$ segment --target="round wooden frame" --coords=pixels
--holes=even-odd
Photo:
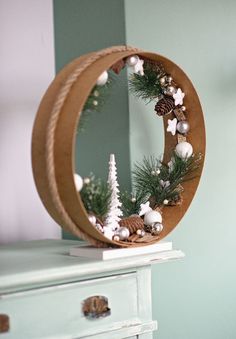
[[[80,114],[87,99],[99,76],[103,71],[108,69],[119,60],[135,54],[162,63],[167,73],[171,75],[185,94],[185,103],[188,113],[187,119],[192,129],[188,134],[188,140],[192,145],[195,153],[200,152],[205,155],[205,131],[203,114],[198,96],[191,82],[184,72],[174,63],[161,55],[147,52],[128,46],[117,46],[82,56],[64,67],[55,78],[46,92],[40,104],[35,121],[32,138],[32,162],[34,178],[41,200],[54,220],[66,230],[77,236],[90,242],[95,246],[102,247],[111,246],[126,247],[148,245],[143,243],[117,242],[107,238],[90,223],[81,199],[76,189],[74,182],[75,165],[74,160],[76,133]],[[167,207],[163,209],[164,230],[158,240],[162,239],[175,228],[187,210],[193,198],[200,180],[203,164],[203,160],[198,176],[191,180],[184,183],[183,204],[172,207]],[[165,136],[164,161],[168,161],[170,155],[177,143],[177,138],[166,132],[167,120],[171,115],[163,117]]]

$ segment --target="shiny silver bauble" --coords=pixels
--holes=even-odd
[[[127,227],[121,227],[119,228],[118,228],[115,234],[116,235],[118,235],[120,240],[122,241],[127,240],[130,234],[130,233]]]
[[[161,223],[155,223],[152,227],[151,231],[152,235],[158,235],[162,232],[163,228],[163,224]]]
[[[185,120],[183,121],[179,121],[176,128],[177,128],[177,131],[182,134],[184,134],[188,133],[189,129],[190,131],[190,126],[188,122]]]

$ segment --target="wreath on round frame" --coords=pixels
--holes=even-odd
[[[155,242],[167,235],[176,225],[187,209],[192,199],[198,184],[203,164],[203,155],[205,148],[205,134],[203,116],[197,95],[191,83],[184,73],[172,62],[160,56],[124,46],[118,46],[88,55],[74,61],[59,73],[44,97],[40,106],[35,124],[33,136],[33,166],[35,179],[41,198],[52,216],[67,230],[91,242],[97,246],[103,246],[110,245],[123,247],[138,246]],[[69,144],[71,151],[67,156],[56,147],[58,138],[56,134],[61,135],[60,128],[63,122],[70,126],[75,133],[75,121],[66,119],[64,112],[66,100],[72,103],[73,112],[76,105],[75,94],[83,92],[80,104],[81,109],[80,120],[91,110],[98,110],[106,95],[110,82],[109,72],[113,70],[117,75],[126,65],[133,71],[129,78],[129,85],[131,90],[136,96],[149,101],[155,101],[155,110],[158,116],[162,116],[164,120],[165,132],[165,150],[163,160],[159,160],[153,157],[144,158],[142,163],[136,164],[133,172],[134,192],[119,192],[114,154],[110,156],[108,183],[103,182],[93,176],[82,179],[78,174],[73,174],[73,183],[67,178],[64,161],[68,160],[73,164],[69,169],[74,168],[72,156],[74,146]],[[67,194],[71,191],[76,191],[81,212],[81,222],[77,223],[74,220],[76,203],[69,212],[68,206],[74,199]],[[46,159],[39,153],[43,145],[43,141],[46,145]],[[46,164],[43,178],[38,176],[42,171],[43,159]],[[47,118],[42,118],[42,114],[47,109],[48,114]],[[80,86],[84,79],[89,86]],[[85,210],[87,211],[85,225],[83,225]],[[55,119],[56,113],[58,118],[65,117],[60,121]],[[46,132],[42,133],[42,126],[46,127]],[[71,67],[73,76],[68,77],[68,70],[71,74]],[[58,164],[64,165],[60,171]],[[64,211],[61,207],[64,199]],[[172,215],[168,224],[168,215]],[[186,89],[182,88],[181,79]],[[70,141],[74,142],[74,134]],[[47,192],[51,196],[45,198]],[[65,84],[61,82],[64,77]],[[79,67],[73,68],[78,63]],[[185,106],[183,100],[187,100]]]

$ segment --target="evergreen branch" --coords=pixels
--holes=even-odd
[[[182,159],[173,152],[171,168],[153,157],[144,157],[143,163],[134,165],[133,176],[134,187],[139,191],[144,192],[145,195],[150,197],[150,202],[153,207],[162,205],[166,199],[170,204],[180,200],[180,195],[183,189],[181,185],[184,181],[189,180],[199,167],[201,160],[201,154],[194,155],[187,159]]]
[[[111,88],[117,76],[112,73],[113,72],[108,72],[109,76],[108,80],[106,84],[102,86],[95,85],[92,90],[85,104],[81,113],[79,127],[79,131],[84,131],[85,129],[86,124],[89,118],[92,113],[101,113],[102,110],[105,104],[110,93]]]
[[[124,217],[127,217],[134,214],[138,214],[140,210],[140,206],[142,203],[146,203],[148,199],[148,196],[142,191],[137,191],[134,193],[130,194],[129,192],[125,191],[120,193],[120,199],[122,203],[122,210]]]
[[[139,74],[134,73],[130,75],[129,82],[129,87],[131,92],[139,98],[143,99],[148,102],[149,102],[155,99],[159,99],[162,95],[163,94],[163,90],[159,80],[163,75],[163,69],[157,64],[155,64],[155,68],[152,63],[150,63],[146,60],[145,59],[144,66],[144,74],[143,76]]]
[[[90,175],[90,183],[84,185],[84,186],[80,193],[83,203],[87,212],[93,214],[101,220],[104,218],[108,211],[110,201],[111,197],[111,191],[109,185],[103,181],[99,178],[96,179],[94,175]]]

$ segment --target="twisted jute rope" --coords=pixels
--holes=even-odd
[[[75,223],[67,212],[60,198],[59,192],[57,186],[56,178],[55,174],[54,157],[55,132],[60,113],[62,108],[68,96],[71,89],[74,84],[78,79],[82,72],[86,70],[89,66],[95,62],[100,58],[116,52],[124,52],[128,51],[136,53],[141,52],[141,50],[133,47],[127,46],[116,46],[109,48],[105,49],[93,54],[82,62],[68,77],[65,83],[61,88],[55,102],[50,116],[46,134],[46,172],[49,185],[49,188],[54,206],[55,207],[63,222],[63,224],[67,226],[68,230],[74,231],[80,238],[89,242],[97,247],[104,247],[108,245],[93,238],[89,235],[81,231]]]

